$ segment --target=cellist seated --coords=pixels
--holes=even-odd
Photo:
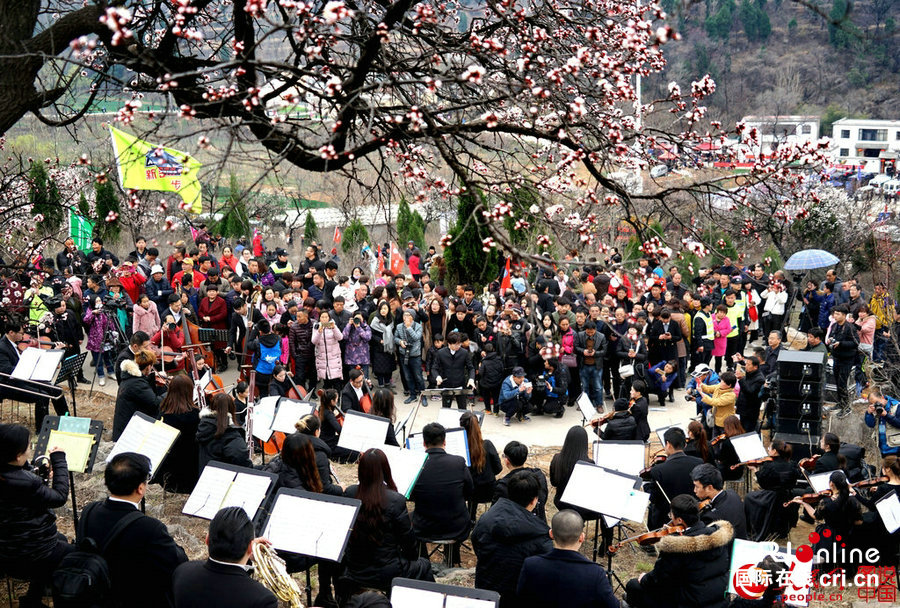
[[[289,376],[290,374],[283,365],[278,364],[274,367],[272,379],[269,385],[269,396],[288,397],[291,390],[294,386]]]

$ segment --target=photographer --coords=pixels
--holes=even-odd
[[[123,291],[121,282],[115,277],[111,277],[106,283],[109,293],[104,302],[104,304],[109,310],[114,311],[123,334],[127,336],[131,335],[129,313],[133,308],[134,304],[129,295]]]
[[[340,342],[343,336],[330,315],[330,311],[324,310],[320,313],[319,322],[314,325],[311,341],[315,348],[316,358],[316,371],[319,378],[323,380],[325,388],[341,389],[342,369]]]
[[[876,385],[869,389],[868,398],[869,404],[865,416],[865,422],[868,427],[878,429],[878,444],[882,457],[890,455],[900,455],[900,403],[897,399],[883,395],[882,389]]]
[[[161,361],[165,356],[162,351],[169,353],[171,352],[180,353],[181,349],[184,344],[184,334],[180,325],[176,323],[172,314],[165,317],[162,327],[151,337],[151,349]],[[174,372],[184,369],[184,355],[173,356],[172,361],[165,361],[166,372]]]
[[[561,365],[556,356],[544,359],[544,372],[536,378],[536,383],[543,387],[546,394],[542,409],[537,411],[538,415],[551,414],[558,418],[563,417],[565,399],[568,392],[569,372],[567,366]]]
[[[533,388],[531,383],[525,381],[525,370],[521,367],[516,367],[508,377],[502,382],[499,399],[501,411],[505,414],[504,425],[509,427],[512,416],[517,415],[522,420],[530,420],[526,413],[523,413],[528,406]]]
[[[415,321],[416,311],[414,306],[403,309],[403,323],[397,326],[394,336],[397,345],[401,371],[406,379],[406,385],[410,393],[404,404],[414,403],[425,388],[422,373],[422,326]]]
[[[44,590],[58,564],[65,555],[76,548],[57,530],[55,513],[51,510],[65,505],[69,489],[69,479],[65,453],[54,447],[49,450],[49,468],[46,482],[30,464],[32,455],[31,434],[27,428],[18,424],[1,424],[0,429],[0,539],[0,568],[5,574],[30,581],[28,592],[19,601],[19,606],[24,608],[43,606],[41,600]]]

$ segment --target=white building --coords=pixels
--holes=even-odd
[[[866,172],[882,173],[889,169],[895,170],[900,150],[900,120],[877,120],[844,118],[834,122],[831,150],[835,164],[850,165],[862,165]]]
[[[768,155],[782,145],[803,144],[817,141],[819,137],[820,120],[818,116],[789,115],[775,116],[746,116],[741,120],[750,128],[756,128],[760,134],[760,149],[752,151],[754,155]]]

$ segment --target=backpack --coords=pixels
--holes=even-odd
[[[64,557],[52,576],[52,594],[54,606],[58,608],[101,608],[111,605],[111,580],[108,563],[103,555],[113,542],[131,523],[145,516],[137,510],[124,516],[112,529],[108,538],[102,547],[98,548],[94,540],[85,537],[86,519],[98,503],[92,503],[85,508],[80,519],[76,536],[80,548]]]
[[[261,342],[259,343],[260,355],[256,367],[256,372],[263,374],[273,374],[275,365],[280,362],[281,354],[281,343],[279,340],[274,346],[267,346]]]

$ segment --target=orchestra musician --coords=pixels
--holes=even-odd
[[[51,401],[57,415],[62,416],[69,412],[66,400],[61,391],[53,387],[48,383],[41,383],[14,379],[9,377],[18,363],[22,352],[33,342],[29,338],[27,341],[22,319],[11,318],[6,321],[5,335],[0,341],[0,374],[6,374],[0,376],[0,398],[35,404],[35,422],[36,430],[40,432],[43,420],[49,411],[49,405]]]
[[[840,445],[840,439],[836,434],[828,432],[822,436],[819,446],[823,451],[821,455],[816,461],[814,470],[814,474],[835,471],[843,468],[841,464],[839,453]]]
[[[719,469],[722,474],[724,480],[729,481],[740,479],[744,473],[743,465],[733,469],[731,467],[740,463],[740,460],[729,438],[745,433],[743,428],[737,415],[732,414],[728,416],[722,421],[725,438],[718,442],[714,450]]]
[[[700,458],[705,463],[710,463],[714,462],[706,431],[702,423],[696,420],[692,420],[688,425],[687,442],[684,450],[685,454]]]
[[[781,438],[777,438],[772,441],[767,450],[772,460],[759,464],[756,479],[760,489],[747,494],[744,500],[748,526],[751,533],[751,540],[763,539],[773,534],[779,537],[786,537],[797,521],[796,508],[784,507],[784,503],[792,499],[795,487],[800,475],[800,471],[796,463],[791,461],[792,447]],[[747,465],[754,469],[758,465]]]
[[[747,527],[743,503],[740,497],[735,491],[724,489],[724,481],[719,471],[714,465],[704,463],[694,468],[691,474],[695,495],[702,501],[710,501],[700,512],[700,517],[703,522],[710,524],[718,520],[726,520],[732,524],[734,532],[734,538],[747,539]]]
[[[900,530],[896,530],[891,534],[886,534],[886,527],[881,515],[877,510],[876,505],[883,498],[893,492],[900,496],[900,458],[892,455],[886,457],[882,460],[881,469],[882,476],[887,480],[880,483],[865,496],[858,492],[856,499],[869,510],[862,515],[862,523],[855,532],[857,539],[854,544],[865,547],[876,547],[879,551],[879,562],[883,565],[894,565],[900,546]]]
[[[701,459],[693,456],[688,456],[683,452],[686,442],[684,431],[680,428],[674,427],[666,430],[664,436],[666,460],[653,466],[650,470],[650,481],[645,484],[645,489],[650,495],[650,502],[648,516],[648,527],[652,530],[662,527],[668,519],[671,499],[677,495],[693,493],[694,487],[691,475],[694,468],[704,463]]]
[[[121,362],[121,372],[122,379],[119,383],[114,414],[112,437],[113,441],[117,441],[135,412],[141,412],[153,418],[158,416],[159,405],[166,392],[166,388],[157,385],[153,377],[154,373],[153,367],[156,362],[156,355],[148,350],[141,350],[134,356],[134,360],[126,359]]]
[[[595,432],[605,441],[630,440],[638,439],[638,431],[637,422],[629,409],[629,401],[623,398],[615,399],[614,406],[614,413],[601,432],[600,425],[595,424]]]

